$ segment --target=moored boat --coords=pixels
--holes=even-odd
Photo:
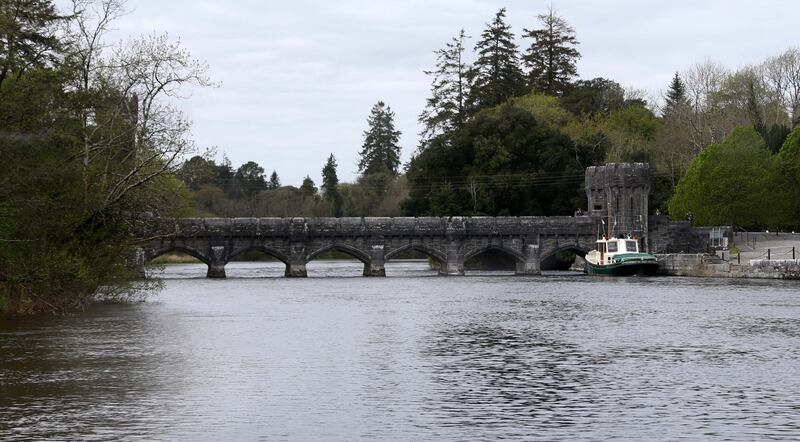
[[[608,239],[604,237],[597,241],[597,249],[590,251],[585,258],[586,264],[585,268],[588,274],[615,276],[643,275],[650,276],[656,273],[659,263],[654,255],[639,252],[639,245],[636,238],[620,238],[612,237]]]

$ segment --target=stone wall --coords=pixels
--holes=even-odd
[[[612,234],[617,235],[635,234],[639,237],[647,236],[648,216],[650,166],[645,163],[609,163],[605,165],[588,167],[585,174],[585,189],[587,197],[589,215],[609,222],[610,217]],[[607,225],[604,230],[609,230]]]
[[[727,261],[723,261],[714,255],[700,254],[656,254],[659,262],[659,274],[665,276],[710,277],[733,278],[776,279],[800,280],[800,260],[753,260],[748,264],[738,265]]]
[[[515,260],[517,274],[540,274],[542,259],[564,250],[569,250],[581,255],[594,246],[597,219],[587,216],[569,217],[440,217],[394,218],[196,218],[171,220],[153,219],[142,225],[138,236],[152,239],[142,246],[140,261],[147,261],[167,252],[179,251],[195,257],[209,266],[208,277],[225,277],[225,264],[242,253],[257,251],[273,256],[286,264],[286,276],[306,276],[306,263],[331,250],[344,252],[363,262],[365,276],[384,276],[384,263],[410,249],[419,252],[440,263],[440,274],[464,275],[464,262],[489,251],[498,251]]]
[[[688,221],[673,221],[663,215],[655,215],[650,217],[649,233],[648,237],[650,253],[658,254],[675,253],[705,253],[714,249],[710,235],[712,228],[694,226]],[[720,231],[723,237],[728,239],[728,243],[732,245],[732,238],[733,232],[731,228],[723,226]]]

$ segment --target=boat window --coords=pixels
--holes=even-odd
[[[637,241],[629,240],[627,241],[626,242],[626,250],[629,252],[637,252]]]
[[[607,243],[608,252],[611,253],[617,252],[618,250],[617,243],[615,242],[611,242]]]

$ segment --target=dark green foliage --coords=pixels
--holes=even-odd
[[[778,155],[778,167],[782,183],[784,183],[789,203],[788,204],[785,224],[793,229],[800,230],[800,128],[796,128],[787,138]]]
[[[300,188],[304,198],[315,197],[317,194],[318,190],[313,180],[307,175],[304,179]]]
[[[463,126],[466,119],[466,101],[469,93],[468,66],[464,60],[464,40],[468,38],[462,28],[458,36],[454,37],[444,48],[436,51],[437,59],[436,69],[432,71],[425,71],[426,75],[433,76],[431,88],[431,96],[427,99],[425,107],[420,115],[418,121],[425,126],[421,134],[420,148],[423,148],[428,141],[436,136],[448,133]]]
[[[688,100],[685,86],[678,73],[676,72],[670,85],[665,97],[665,105],[663,115],[666,117],[674,116],[683,110],[688,104]]]
[[[267,185],[267,189],[276,189],[281,187],[281,183],[279,178],[277,172],[273,170],[272,174],[270,176],[269,181]]]
[[[679,183],[669,204],[670,215],[676,219],[683,219],[689,211],[693,213],[695,225],[736,225],[748,228],[778,228],[786,223],[786,206],[790,200],[778,171],[778,164],[766,148],[764,141],[753,128],[738,128],[723,143],[710,146],[697,157]]]
[[[410,189],[410,198],[403,203],[404,212],[409,215],[462,215],[475,214],[498,215],[569,215],[581,206],[583,171],[575,156],[575,147],[569,138],[538,123],[530,112],[511,105],[504,105],[480,113],[449,139],[435,138],[428,148],[411,160],[407,173]]]
[[[219,168],[213,160],[205,158],[201,156],[195,156],[184,162],[177,175],[191,190],[195,191],[204,186],[213,184],[218,186],[219,182]]]
[[[77,123],[66,108],[29,106],[29,118],[17,124],[4,124],[0,137],[0,152],[4,162],[0,176],[0,314],[11,315],[44,311],[59,312],[82,307],[93,300],[99,289],[108,294],[122,294],[133,288],[128,281],[133,274],[126,264],[129,248],[135,241],[130,230],[134,223],[133,213],[157,213],[165,216],[184,215],[186,192],[182,184],[169,174],[158,175],[111,201],[100,180],[108,174],[119,175],[130,171],[129,163],[119,156],[119,149],[131,149],[121,141],[111,149],[98,149],[93,163],[86,167],[81,158],[81,139],[76,134]],[[29,104],[63,99],[64,84],[54,80],[68,78],[36,69],[28,71],[24,77],[37,81],[38,88],[24,80],[7,80],[1,84],[5,99],[0,100],[0,115],[9,115],[26,104],[9,97],[22,97],[17,87],[25,91],[24,100]]]
[[[501,8],[496,14],[494,19],[481,34],[481,39],[476,43],[475,50],[478,56],[470,71],[472,82],[469,98],[469,105],[473,114],[484,108],[492,107],[503,103],[510,98],[524,93],[524,85],[523,76],[519,66],[519,54],[510,26],[505,23],[505,8]]]
[[[22,313],[50,312],[61,313],[85,306],[102,295],[104,299],[126,299],[143,286],[128,282],[137,272],[129,267],[130,250],[138,244],[134,229],[157,216],[186,216],[188,190],[172,173],[176,162],[191,147],[187,123],[163,96],[176,92],[169,84],[207,84],[203,67],[178,46],[160,37],[144,38],[125,45],[111,59],[102,57],[98,49],[105,46],[101,35],[107,29],[81,15],[59,17],[52,1],[32,0],[0,1],[0,194],[0,314],[11,316]],[[91,43],[72,40],[78,27],[91,34],[91,25],[101,26]],[[194,161],[193,185],[200,186],[210,178],[200,173],[202,162]],[[136,69],[122,69],[135,63]]]
[[[580,58],[580,54],[575,47],[579,44],[575,36],[575,32],[562,17],[557,16],[551,7],[547,14],[537,15],[542,27],[538,29],[529,30],[525,28],[523,37],[534,40],[522,58],[529,70],[527,74],[529,88],[536,92],[552,95],[561,95],[569,89],[572,81],[577,75],[576,61]]]
[[[622,87],[615,81],[599,77],[589,80],[581,80],[575,83],[562,98],[562,103],[565,109],[577,115],[589,114],[593,113],[606,114],[625,106],[625,93]]]
[[[380,100],[372,109],[367,121],[368,129],[363,133],[364,139],[360,155],[359,172],[365,175],[388,172],[393,175],[397,174],[400,163],[400,153],[399,138],[402,133],[394,128],[394,112]]]
[[[249,161],[238,168],[234,175],[236,191],[239,194],[247,197],[251,197],[268,188],[263,168],[253,161]]]
[[[339,191],[339,181],[337,173],[337,163],[333,154],[331,154],[322,169],[322,185],[321,187],[323,198],[329,208],[329,215],[338,217],[342,215],[342,206],[343,202],[342,197]]]
[[[64,17],[58,15],[52,0],[2,0],[0,4],[0,84],[10,75],[19,76],[30,70],[48,67],[52,67],[59,57],[59,52],[63,45],[56,35],[57,30]]]
[[[765,141],[768,150],[774,154],[778,154],[791,132],[790,128],[781,124],[773,124],[768,127],[763,124],[755,128]]]

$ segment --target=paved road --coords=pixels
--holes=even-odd
[[[768,232],[736,232],[734,239],[735,247],[741,250],[741,257],[742,263],[748,262],[752,259],[767,259],[768,251],[770,259],[793,259],[792,250],[794,247],[794,259],[800,259],[800,233]],[[732,257],[730,251],[724,251],[724,258],[727,260],[737,260],[735,253]],[[717,255],[722,255],[722,252],[718,252]]]

